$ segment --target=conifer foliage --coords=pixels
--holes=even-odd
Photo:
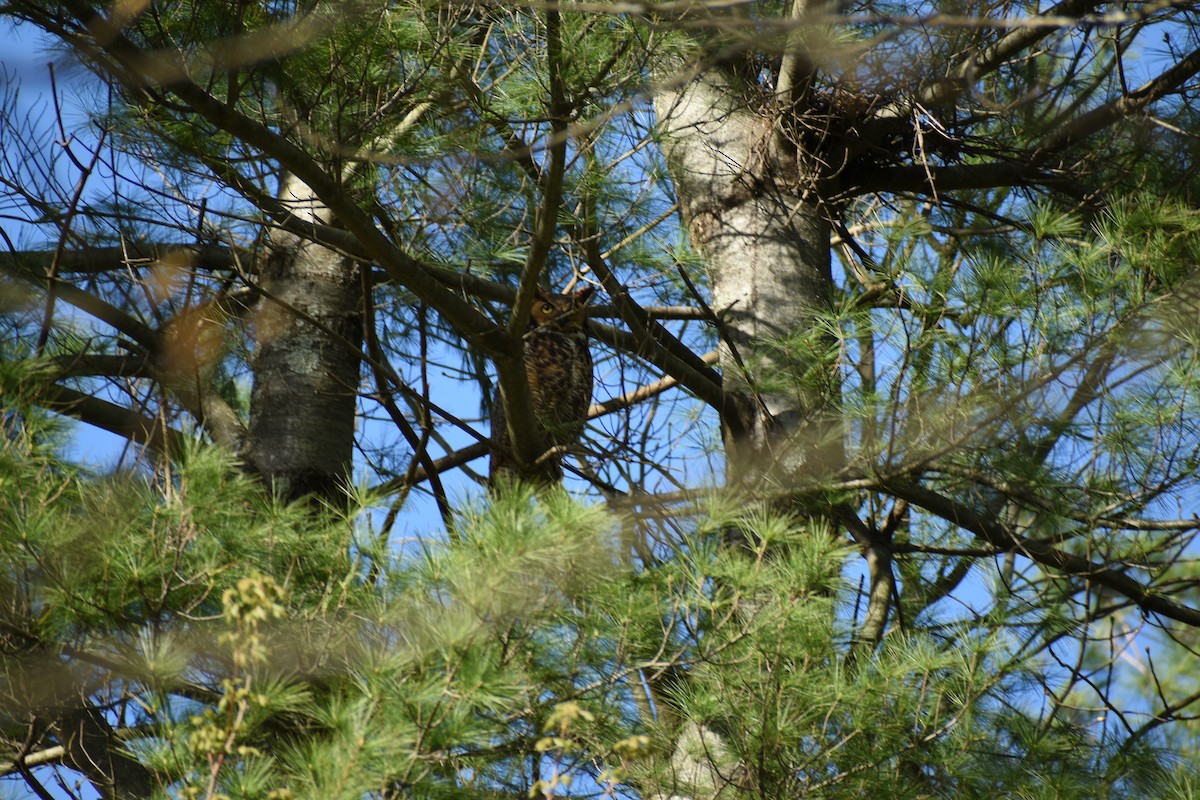
[[[1200,496],[1197,155],[1200,3],[830,2],[120,2],[0,0],[1,21],[24,38],[41,32],[55,61],[45,93],[14,72],[0,109],[0,791],[15,797],[289,798],[1185,798],[1197,795]],[[533,474],[547,456],[524,365],[525,327],[538,291],[595,292],[586,312],[597,390],[582,439],[561,451],[562,485],[485,480],[489,419],[505,418],[514,476]]]

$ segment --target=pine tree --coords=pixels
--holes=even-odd
[[[1200,618],[1196,584],[1195,278],[1200,222],[1195,208],[1196,3],[1059,4],[597,3],[110,4],[10,0],[0,7],[21,33],[43,30],[65,55],[43,117],[10,92],[0,106],[0,185],[6,210],[0,384],[4,441],[0,472],[0,770],[24,796],[251,798],[618,795],[632,797],[1188,797],[1196,792],[1196,690],[1189,666]],[[544,447],[531,411],[521,335],[538,284],[559,290],[590,284],[603,291],[589,313],[599,395],[563,488],[485,487],[475,462],[487,452],[487,403],[504,402],[517,463],[532,474]],[[72,417],[130,444],[112,468],[80,459]]]

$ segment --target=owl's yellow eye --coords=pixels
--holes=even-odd
[[[555,307],[553,304],[546,302],[541,305],[541,312],[547,315],[551,314],[555,311]]]

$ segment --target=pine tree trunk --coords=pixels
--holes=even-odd
[[[249,467],[289,500],[310,494],[335,499],[343,497],[351,471],[362,330],[360,267],[353,261],[293,234],[277,230],[272,234],[272,252],[260,281],[264,294],[255,323],[254,383],[251,400],[251,417],[245,458]],[[295,214],[317,222],[328,222],[328,213],[304,186],[292,180],[283,193]]]
[[[795,486],[810,487],[839,464],[841,448],[830,412],[837,386],[832,346],[827,337],[813,338],[825,346],[815,352],[794,346],[831,307],[830,228],[817,203],[802,196],[811,172],[794,154],[780,150],[771,119],[746,107],[735,84],[714,69],[678,90],[661,94],[656,103],[671,175],[693,243],[706,256],[714,310],[722,321],[721,364],[726,390],[737,397],[735,417],[723,419],[728,485],[762,485],[765,478],[784,491]]]
[[[829,312],[832,297],[830,227],[816,202],[804,196],[815,170],[795,148],[782,147],[771,117],[754,111],[742,99],[744,95],[735,81],[714,69],[678,89],[657,95],[656,106],[670,173],[693,245],[706,256],[713,308],[721,322],[720,360],[725,390],[737,399],[722,417],[727,486],[746,486],[788,508],[796,493],[816,486],[842,462],[842,446],[832,412],[838,388],[832,343],[827,336],[809,336],[815,323]],[[676,781],[659,798],[702,800],[740,793],[748,765],[733,763],[721,735],[703,720],[680,720],[671,762]],[[801,338],[811,344],[808,349],[795,346]]]

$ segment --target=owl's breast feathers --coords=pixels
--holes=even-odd
[[[551,445],[568,446],[574,443],[582,432],[591,400],[593,379],[593,365],[585,333],[581,330],[559,331],[549,327],[531,329],[525,336],[525,364],[531,392],[536,421],[545,432]]]
[[[583,329],[584,307],[592,289],[588,287],[572,295],[556,295],[540,290],[524,340],[524,360],[536,425],[544,433],[546,446],[557,450],[535,471],[554,480],[561,478],[560,462],[566,451],[576,444],[585,426],[592,393],[593,365],[586,334]],[[493,402],[490,480],[494,481],[499,475],[519,473],[508,432],[502,398],[498,392]]]

